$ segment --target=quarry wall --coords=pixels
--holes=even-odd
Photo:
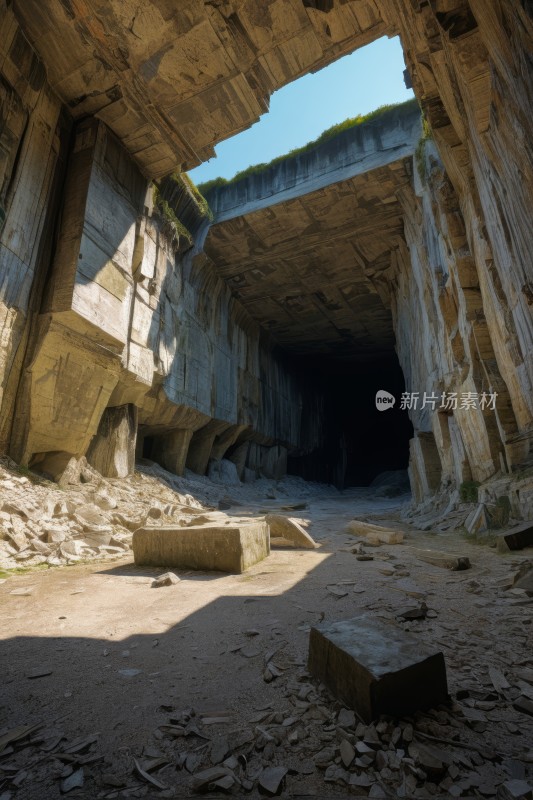
[[[260,20],[252,4],[226,4],[217,11],[195,2],[178,12],[168,4],[148,3],[143,24],[129,20],[130,3],[5,3],[0,3],[0,450],[57,476],[71,456],[88,454],[104,472],[122,474],[132,468],[131,434],[140,431],[138,448],[179,473],[188,464],[203,472],[210,457],[234,451],[242,475],[246,463],[283,466],[286,448],[310,452],[324,438],[320,396],[307,403],[315,417],[302,428],[302,405],[311,390],[299,384],[294,370],[223,280],[203,248],[210,222],[190,192],[160,187],[164,202],[155,205],[150,180],[206,157],[215,142],[248,125],[267,108],[269,94],[280,85],[386,33],[401,35],[409,74],[428,127],[413,157],[410,182],[397,187],[392,202],[400,204],[403,234],[379,260],[379,271],[363,264],[383,306],[390,311],[399,358],[409,392],[498,393],[495,409],[409,409],[416,434],[411,443],[410,472],[415,499],[420,503],[442,490],[448,498],[461,484],[500,476],[504,481],[531,459],[533,430],[533,269],[531,219],[533,188],[532,86],[533,11],[527,0],[453,0],[310,3],[286,0],[267,2]],[[157,47],[170,29],[186,39],[188,90],[179,79],[185,69]],[[247,195],[246,214],[271,201]],[[528,509],[533,499],[518,485],[517,504]],[[194,72],[201,56],[206,65],[201,75]],[[206,46],[213,34],[221,47]],[[175,224],[186,218],[188,231]]]
[[[0,340],[2,452],[57,477],[71,457],[85,455],[98,430],[104,431],[111,452],[96,440],[88,456],[109,473],[131,471],[135,447],[127,449],[120,430],[150,438],[149,454],[174,471],[182,473],[188,458],[192,468],[204,473],[213,450],[219,458],[238,440],[255,442],[253,461],[260,468],[263,456],[276,444],[275,456],[287,459],[277,445],[311,449],[321,436],[318,417],[307,442],[300,437],[302,393],[287,364],[273,353],[273,346],[206,263],[201,246],[209,221],[186,186],[181,188],[182,215],[195,232],[173,227],[166,216],[153,207],[153,188],[114,135],[94,117],[74,125],[45,82],[43,68],[8,11],[3,18],[4,69],[2,116],[2,228],[0,244],[2,336]]]

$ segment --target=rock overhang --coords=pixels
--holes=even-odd
[[[305,0],[226,1],[164,0],[66,0],[15,0],[14,9],[28,39],[46,66],[48,82],[76,119],[96,115],[115,133],[148,177],[160,178],[178,169],[190,169],[213,155],[213,145],[252,125],[268,109],[270,95],[278,88],[311,71],[315,71],[342,56],[382,36],[396,34],[395,29],[383,19],[373,0],[365,0],[332,8],[327,14]]]
[[[233,183],[217,187],[207,196],[215,218],[204,247],[218,274],[228,283],[234,295],[283,348],[299,356],[322,356],[339,362],[368,361],[389,357],[394,349],[393,323],[388,302],[387,274],[391,269],[392,254],[404,241],[403,207],[399,195],[413,186],[413,158],[422,133],[419,106],[413,101],[386,111],[368,122],[344,131],[330,140]]]

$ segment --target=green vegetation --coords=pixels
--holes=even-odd
[[[424,183],[426,179],[425,146],[428,140],[432,139],[432,132],[428,121],[422,112],[422,135],[415,152],[415,159],[419,175],[422,182]]]
[[[460,489],[460,495],[462,502],[469,503],[478,503],[478,489],[480,485],[477,481],[466,481],[461,484]]]
[[[187,226],[181,221],[180,216],[184,217],[194,231],[202,219],[213,220],[213,215],[207,201],[187,174],[183,173],[174,173],[153,186],[153,196],[154,206],[165,226],[165,232],[171,241],[174,248],[182,252],[190,248],[194,242],[193,235]]]
[[[17,465],[15,471],[20,475],[26,478],[34,484],[39,485],[49,485],[52,483],[44,477],[38,475],[30,470],[27,466]],[[55,483],[53,488],[61,488],[55,486]]]
[[[189,190],[192,195],[193,196],[201,216],[208,218],[211,222],[214,219],[213,214],[205,198],[186,172],[181,174],[173,174],[172,179],[176,181],[182,181]]]
[[[165,232],[176,249],[182,250],[190,248],[193,244],[193,237],[189,231],[177,217],[169,204],[161,195],[158,187],[154,184],[153,191],[153,198],[154,206],[163,222],[165,227]],[[185,241],[185,247],[182,245]]]
[[[49,564],[45,563],[38,564],[28,567],[18,567],[7,569],[0,569],[0,579],[6,579],[15,575],[21,575],[30,573],[39,570],[47,570],[51,568]]]
[[[212,190],[224,185],[237,183],[251,175],[260,174],[275,165],[291,158],[309,151],[322,144],[332,139],[343,132],[365,124],[383,116],[396,109],[413,107],[418,102],[415,98],[399,104],[385,105],[365,115],[358,115],[354,118],[350,118],[327,129],[316,139],[281,156],[276,157],[271,162],[252,165],[239,172],[229,180],[221,177],[199,184],[197,188],[202,195],[208,195]]]

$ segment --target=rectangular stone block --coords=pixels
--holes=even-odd
[[[448,695],[444,657],[442,653],[422,646],[419,638],[391,625],[386,624],[368,614],[356,618],[311,628],[310,634],[308,668],[311,674],[322,681],[341,701],[358,712],[362,719],[369,722],[383,714],[398,717],[412,714],[417,710],[436,706],[447,701]]]
[[[533,522],[528,521],[506,531],[498,536],[497,545],[499,551],[505,552],[509,550],[519,550],[533,546]]]
[[[233,522],[229,524],[208,524],[187,528],[175,527],[142,528],[134,532],[132,541],[135,564],[145,566],[184,568],[199,570],[212,570],[238,574],[267,557],[270,553],[269,528],[265,522]]]

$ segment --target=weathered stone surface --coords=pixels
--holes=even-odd
[[[298,520],[278,514],[268,514],[265,518],[265,522],[269,525],[270,531],[270,540],[272,545],[277,546],[290,546],[300,548],[313,549],[319,546],[316,543],[304,528],[300,525]]]
[[[523,780],[515,779],[504,783],[499,787],[497,796],[498,800],[532,800],[533,796],[533,786],[528,782]]]
[[[480,503],[468,516],[465,522],[465,527],[468,533],[475,536],[487,532],[490,527],[490,518],[485,504]]]
[[[137,408],[131,404],[112,408],[107,408],[101,419],[98,430],[88,449],[86,457],[89,464],[105,477],[126,477],[133,472],[135,461],[135,447],[137,424]]]
[[[320,680],[341,700],[353,708],[368,722],[383,714],[395,716],[409,715],[417,710],[441,704],[447,700],[446,670],[442,653],[424,648],[417,637],[368,615],[357,618],[310,628],[308,670]]]
[[[137,530],[133,535],[132,545],[136,564],[146,566],[176,567],[203,570],[213,570],[234,573],[242,573],[251,566],[267,557],[270,551],[268,526],[262,522],[251,523],[247,521],[237,522],[232,520],[229,524],[217,526],[209,523],[201,526],[183,528],[173,527],[146,528]]]
[[[36,338],[27,352],[28,369],[21,378],[17,423],[11,432],[11,450],[19,461],[41,466],[56,478],[71,458],[87,455],[105,474],[130,472],[138,417],[142,440],[152,439],[148,454],[179,475],[187,463],[202,474],[211,456],[221,459],[245,427],[251,437],[303,445],[301,420],[301,390],[286,366],[263,349],[258,328],[232,300],[230,291],[192,251],[186,258],[176,254],[162,220],[150,209],[152,190],[110,132],[101,124],[89,119],[76,129],[76,145],[69,166],[59,238],[43,311],[36,322]],[[128,409],[127,419],[115,424],[118,408]],[[198,210],[194,222],[197,228],[207,222]],[[310,438],[316,438],[317,427],[310,426]],[[147,212],[140,218],[138,209],[145,207]],[[259,396],[268,402],[260,408]]]
[[[391,31],[390,25],[381,18],[372,0],[361,0],[355,13],[341,6],[328,16],[328,34],[324,32],[323,12],[298,0],[268,0],[258,12],[256,4],[247,2],[235,8],[198,4],[166,9],[152,0],[139,9],[134,0],[92,0],[86,12],[66,12],[60,0],[52,0],[45,9],[33,1],[16,8],[27,34],[47,64],[50,85],[78,118],[96,114],[119,136],[146,173],[158,177],[170,173],[180,165],[189,168],[213,155],[213,144],[248,127],[267,111],[271,92],[295,78]],[[97,34],[106,29],[106,38]]]

